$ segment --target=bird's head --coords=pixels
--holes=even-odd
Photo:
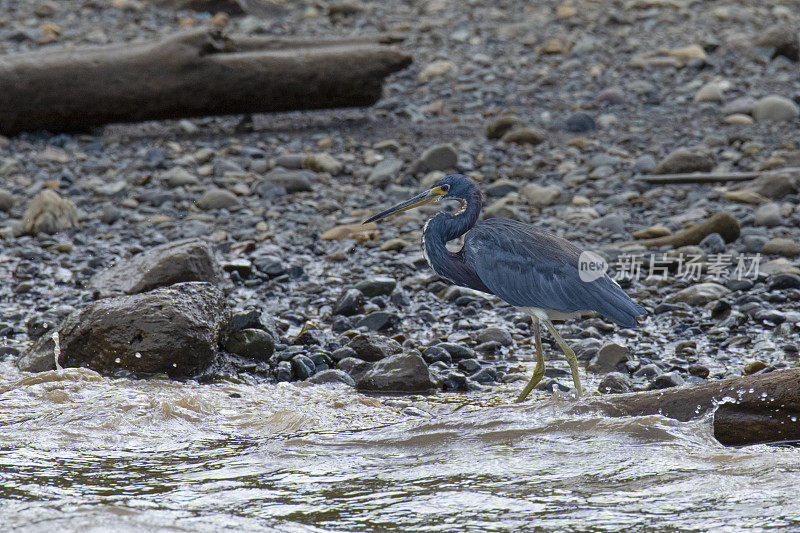
[[[432,187],[413,197],[373,216],[363,222],[364,224],[385,218],[393,214],[412,209],[424,205],[440,201],[444,199],[456,199],[461,201],[463,206],[471,196],[472,191],[477,188],[470,178],[460,174],[454,174],[446,176],[435,183]]]

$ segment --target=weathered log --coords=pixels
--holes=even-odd
[[[740,236],[740,227],[737,220],[731,215],[727,213],[716,213],[706,220],[696,224],[686,229],[667,236],[628,242],[627,244],[639,244],[649,248],[658,247],[666,245],[670,245],[676,248],[683,246],[699,244],[705,237],[711,234],[716,233],[720,234],[726,242],[733,242]]]
[[[70,131],[111,123],[217,115],[364,106],[374,104],[381,96],[383,78],[411,63],[411,58],[397,49],[379,44],[397,39],[385,36],[337,41],[263,38],[227,38],[211,29],[180,33],[159,41],[27,53],[0,57],[0,133],[8,135],[31,130]]]
[[[609,395],[587,398],[572,408],[577,412],[598,410],[610,416],[641,416],[657,414],[682,421],[688,421],[705,415],[714,409],[714,436],[724,445],[742,445],[771,442],[800,440],[800,369],[785,369],[762,374],[707,381],[701,383],[653,391]]]

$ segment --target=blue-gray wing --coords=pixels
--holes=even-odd
[[[519,307],[534,307],[568,313],[587,310],[595,311],[618,324],[631,327],[637,324],[635,317],[645,313],[644,308],[633,302],[617,284],[606,275],[590,282],[583,281],[579,274],[579,258],[582,250],[562,238],[520,222],[501,218],[492,218],[480,222],[467,233],[463,250],[465,262],[472,266],[485,285],[496,295],[512,305]]]

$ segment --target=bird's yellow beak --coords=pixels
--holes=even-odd
[[[365,224],[385,218],[393,214],[412,209],[423,205],[432,203],[437,201],[448,193],[440,186],[429,189],[424,192],[371,217],[362,223]]]

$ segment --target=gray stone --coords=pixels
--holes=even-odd
[[[348,357],[340,360],[337,364],[337,368],[345,372],[352,377],[356,379],[372,367],[373,363],[367,362],[355,357]]]
[[[725,115],[740,114],[748,115],[752,114],[754,108],[756,103],[755,99],[751,97],[741,97],[733,100],[724,105],[721,109],[720,112]]]
[[[502,328],[496,327],[489,327],[481,330],[477,332],[476,337],[477,342],[482,343],[494,341],[503,346],[509,346],[513,345],[513,339],[508,331]]]
[[[220,332],[228,317],[223,292],[209,283],[182,283],[141,294],[103,299],[90,304],[83,309],[70,314],[58,328],[61,355],[59,361],[62,367],[87,367],[106,375],[117,375],[128,372],[141,376],[165,373],[174,378],[190,377],[197,374],[209,366],[217,355]],[[17,361],[20,370],[37,372],[55,369],[54,342],[50,335],[44,335]]]
[[[769,239],[763,235],[749,234],[742,237],[742,241],[745,247],[745,251],[749,253],[759,253],[762,249],[765,244]]]
[[[315,370],[315,364],[307,355],[299,354],[291,358],[291,365],[294,376],[299,380],[304,380],[312,376]]]
[[[776,95],[770,95],[758,100],[753,107],[753,116],[758,121],[762,121],[785,122],[795,120],[800,114],[800,109],[791,99]]]
[[[532,183],[524,186],[522,190],[522,194],[528,201],[532,205],[538,207],[548,206],[567,202],[570,196],[562,190],[559,186],[554,184],[543,186]]]
[[[685,382],[678,372],[674,371],[673,372],[665,373],[658,376],[654,379],[651,385],[650,389],[661,389],[684,385]]]
[[[672,174],[698,172],[710,172],[713,168],[714,163],[710,156],[703,152],[683,148],[679,148],[666,156],[657,166],[653,172],[656,174]]]
[[[458,154],[455,148],[450,144],[436,144],[424,151],[420,157],[420,161],[428,171],[437,170],[446,170],[455,168],[458,158]]]
[[[427,365],[419,353],[411,352],[397,354],[377,362],[373,366],[357,379],[357,387],[361,390],[387,392],[427,392],[435,387]]]
[[[774,255],[779,255],[783,257],[794,257],[800,255],[800,245],[791,239],[781,238],[774,238],[764,243],[761,251],[763,254]]]
[[[172,169],[162,174],[162,180],[166,182],[169,187],[177,187],[191,185],[195,185],[200,183],[199,178],[182,167],[173,167]]]
[[[229,191],[217,188],[208,190],[196,201],[196,205],[203,210],[228,209],[239,204],[239,200],[237,196]]]
[[[588,113],[581,111],[576,111],[568,116],[564,121],[564,130],[570,133],[580,134],[594,131],[597,127],[595,120]]]
[[[523,123],[519,117],[515,115],[504,115],[490,122],[486,127],[486,137],[489,139],[499,139],[506,133],[512,129],[522,127]]]
[[[722,236],[718,233],[712,233],[705,237],[699,244],[700,247],[709,254],[720,254],[726,252],[726,244]]]
[[[365,296],[369,298],[377,296],[389,295],[393,292],[396,286],[396,282],[394,279],[386,277],[387,278],[376,278],[359,282],[355,287],[358,290]]]
[[[15,198],[13,194],[5,190],[0,189],[0,212],[7,212],[11,210],[14,206],[16,202]]]
[[[267,332],[260,329],[251,329],[247,328],[233,332],[228,338],[225,345],[225,349],[229,352],[238,355],[262,361],[268,361],[270,356],[273,354],[275,346],[274,338]]]
[[[55,191],[47,189],[40,192],[30,203],[24,214],[22,222],[24,231],[29,234],[45,233],[50,234],[71,229],[77,226],[78,220],[77,206],[68,198],[63,198]]]
[[[621,214],[615,213],[606,215],[597,220],[596,225],[613,233],[621,233],[625,231],[625,219]]]
[[[631,391],[632,383],[628,376],[619,372],[611,372],[605,375],[598,386],[598,391],[605,394],[610,393],[626,393]]]
[[[282,167],[286,169],[302,169],[303,154],[282,154],[275,159],[275,165],[278,167]]]
[[[222,279],[222,272],[208,244],[198,239],[187,239],[162,245],[137,255],[95,275],[89,282],[89,288],[98,292],[103,296],[122,293],[129,294],[141,293],[156,288],[189,281],[203,281],[217,285]]]
[[[361,291],[354,289],[346,289],[337,300],[332,311],[334,315],[352,316],[356,314],[360,313],[365,303],[365,298]]]
[[[718,300],[730,292],[730,290],[724,286],[716,283],[708,283],[692,285],[669,296],[665,299],[669,303],[685,303],[695,306],[700,306]]]
[[[355,357],[365,361],[372,362],[380,360],[402,351],[402,348],[398,342],[392,339],[373,333],[360,334],[351,339],[347,346],[351,347],[355,352]]]
[[[403,165],[402,161],[393,157],[388,157],[375,165],[367,178],[368,184],[383,185],[389,182],[399,174]]]
[[[326,153],[318,153],[314,154],[308,154],[303,157],[301,164],[302,168],[310,170],[314,172],[325,172],[333,176],[339,175],[344,170],[344,164],[332,156]]]
[[[256,189],[261,196],[269,196],[261,192],[265,190],[265,185],[271,184],[271,185],[283,188],[287,193],[292,194],[300,192],[307,192],[312,190],[312,182],[316,179],[314,172],[307,170],[288,170],[277,168],[267,173],[263,180],[256,185]]]
[[[781,210],[779,205],[775,203],[769,203],[758,207],[754,215],[753,223],[757,226],[764,226],[771,227],[783,225],[784,218],[781,214]]]
[[[595,104],[602,106],[611,106],[622,105],[626,103],[625,93],[621,89],[614,87],[603,89],[595,98]]]
[[[291,381],[293,377],[293,373],[291,363],[288,361],[282,361],[277,364],[274,372],[277,382],[287,382]]]
[[[545,132],[537,128],[525,127],[523,128],[517,128],[507,132],[501,137],[501,141],[506,143],[527,144],[536,145],[540,144],[545,140],[546,136]]]
[[[625,362],[628,358],[628,347],[615,343],[608,343],[601,347],[596,356],[593,357],[588,366],[588,369],[597,372],[609,372],[615,369],[621,363]]]
[[[376,311],[366,315],[355,324],[357,328],[365,327],[368,329],[375,331],[380,331],[389,329],[398,323],[400,320],[399,316],[395,313],[384,311]]]
[[[342,370],[338,369],[329,369],[317,373],[308,379],[309,382],[316,384],[344,384],[353,387],[356,385],[355,380],[349,374]]]

